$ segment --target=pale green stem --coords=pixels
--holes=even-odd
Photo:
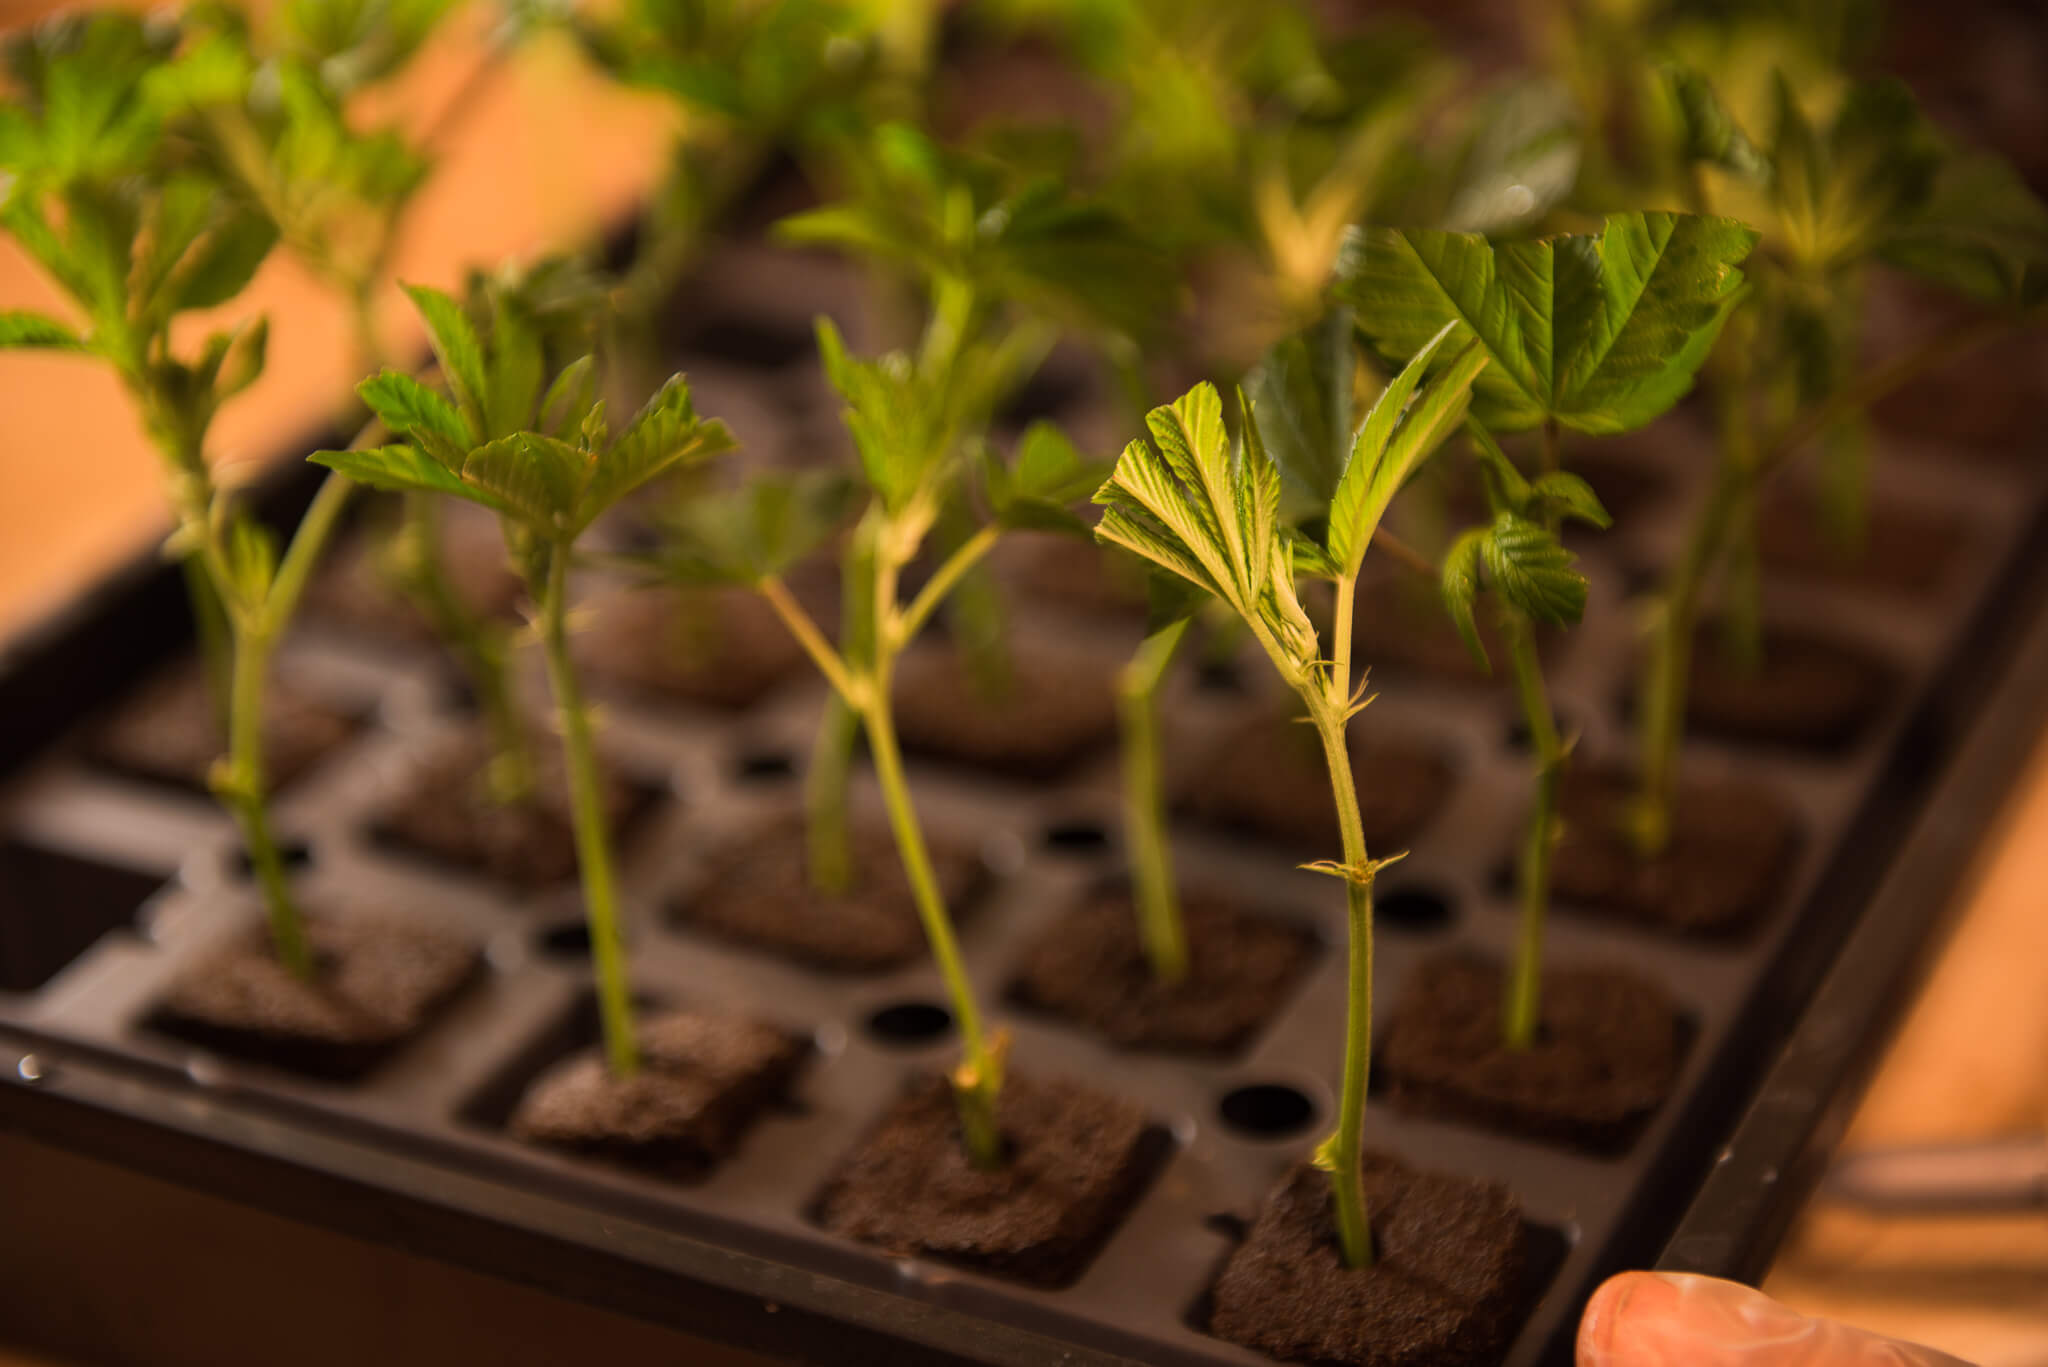
[[[1521,913],[1516,952],[1504,1004],[1503,1039],[1509,1049],[1525,1050],[1535,1043],[1540,1013],[1540,990],[1550,862],[1556,839],[1557,796],[1566,758],[1554,721],[1529,623],[1518,614],[1509,613],[1504,622],[1513,681],[1538,764],[1536,789],[1517,869]]]
[[[268,821],[262,727],[272,638],[259,626],[245,623],[235,630],[229,713],[228,751],[224,771],[216,770],[212,786],[236,817],[253,872],[264,898],[272,941],[279,960],[296,977],[309,981],[314,975],[314,964],[305,934],[303,920],[290,891],[282,857]]]
[[[232,659],[231,630],[225,609],[210,579],[203,557],[189,553],[179,562],[194,623],[195,635],[211,706],[224,734],[228,724],[228,701],[232,687]]]
[[[1347,876],[1348,954],[1346,1042],[1337,1131],[1325,1144],[1340,1251],[1347,1267],[1365,1267],[1374,1261],[1373,1243],[1362,1182],[1363,1130],[1372,1045],[1373,973],[1373,908],[1370,866],[1347,742],[1343,710],[1311,695],[1304,695],[1324,748],[1338,814]]]
[[[852,889],[854,878],[848,811],[848,795],[854,750],[861,724],[859,715],[835,689],[826,701],[805,777],[804,796],[807,873],[811,887],[836,896]]]
[[[446,647],[457,657],[471,686],[491,744],[488,787],[492,800],[509,805],[530,800],[538,789],[529,731],[518,714],[510,674],[509,632],[485,621],[459,597],[448,577],[442,548],[436,496],[409,492],[404,498],[403,524],[398,532],[398,564],[403,586]]]
[[[895,656],[905,638],[896,605],[897,567],[885,557],[874,561],[873,605],[876,634],[875,656],[862,715],[878,780],[896,843],[931,951],[951,999],[962,1042],[962,1060],[954,1075],[953,1085],[965,1146],[974,1165],[985,1170],[1000,1165],[1002,1150],[996,1107],[1002,1080],[1002,1060],[985,1035],[978,1005],[931,862],[905,777],[892,715],[891,686]]]
[[[1722,404],[1722,449],[1713,486],[1688,538],[1682,557],[1667,581],[1645,661],[1638,702],[1641,763],[1640,787],[1630,815],[1630,829],[1640,855],[1654,858],[1669,846],[1693,635],[1705,586],[1723,557],[1741,497],[1814,438],[1931,369],[1956,361],[2016,324],[2010,318],[1971,321],[1927,340],[1792,420],[1760,454],[1754,451],[1748,430],[1747,395],[1739,369]]]
[[[264,615],[267,631],[281,637],[294,615],[306,585],[356,487],[352,481],[335,471],[326,476],[287,546],[265,598]],[[382,431],[381,425],[373,423],[352,444],[359,447]]]
[[[1133,898],[1142,945],[1156,979],[1175,984],[1187,976],[1189,953],[1173,867],[1163,793],[1157,707],[1157,692],[1189,624],[1185,619],[1149,637],[1118,676],[1118,699],[1122,733],[1124,826],[1133,883]]]
[[[566,581],[571,548],[559,543],[547,549],[547,572],[541,594],[541,633],[551,687],[559,710],[575,840],[597,984],[605,1054],[613,1075],[623,1078],[634,1075],[640,1062],[611,853],[589,716],[574,672],[567,641]]]
[[[901,613],[899,628],[891,648],[900,648],[914,639],[944,599],[968,572],[994,548],[1001,534],[1000,526],[990,524],[979,529],[958,547],[926,582],[907,609]]]
[[[1714,485],[1666,589],[1650,638],[1638,718],[1641,752],[1640,787],[1629,824],[1639,853],[1648,858],[1660,855],[1668,847],[1677,782],[1693,642],[1701,595],[1707,578],[1721,550],[1736,507],[1749,479],[1746,470],[1727,460],[1717,466]]]

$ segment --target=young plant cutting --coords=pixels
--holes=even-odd
[[[169,547],[184,566],[217,717],[223,718],[228,753],[205,773],[206,781],[236,820],[264,900],[276,959],[294,978],[312,980],[315,956],[269,819],[265,718],[272,652],[289,622],[308,574],[350,491],[342,479],[326,483],[281,557],[274,535],[218,485],[209,462],[208,431],[218,409],[261,376],[268,336],[267,321],[212,333],[193,355],[174,351],[171,327],[180,314],[221,304],[246,286],[278,238],[270,219],[227,198],[202,174],[178,170],[165,151],[165,113],[148,78],[174,84],[197,58],[169,59],[179,37],[122,17],[100,14],[51,29],[12,49],[23,103],[10,110],[4,168],[14,180],[3,211],[9,235],[58,283],[85,321],[83,328],[27,312],[7,313],[1,343],[91,355],[111,365],[135,403],[163,459],[177,525]]]
[[[2023,668],[2048,639],[2048,482],[2009,415],[2035,413],[2048,209],[1953,104],[1890,79],[1842,6],[1567,6],[1538,32],[1480,5],[1389,21],[1369,5],[1163,0],[515,2],[488,35],[446,0],[206,2],[163,16],[79,15],[12,38],[0,77],[0,226],[39,276],[0,312],[0,367],[98,362],[130,400],[170,492],[165,547],[0,656],[0,1128],[275,1203],[279,1215],[418,1234],[420,1248],[779,1359],[1529,1367],[1567,1355],[1587,1295],[1612,1268],[1759,1260],[1800,1196],[1790,1145],[1821,1113],[1756,1105],[1779,1068],[1859,1075],[1965,851],[1923,835],[1986,826],[2045,711]],[[463,260],[465,215],[527,213],[564,168],[526,171],[519,137],[441,137],[476,109],[516,122],[569,71],[667,106],[628,230],[510,260]],[[228,466],[272,337],[248,289],[273,260],[347,305],[330,343],[360,362],[343,434],[253,482]],[[487,205],[420,191],[455,156]],[[405,269],[410,317],[378,314]]]
[[[1134,440],[1097,496],[1106,509],[1097,533],[1230,606],[1302,702],[1323,746],[1344,840],[1343,858],[1310,866],[1345,882],[1348,903],[1349,1003],[1337,1131],[1317,1149],[1316,1166],[1328,1175],[1330,1212],[1343,1268],[1364,1269],[1374,1260],[1373,1236],[1366,1207],[1363,1121],[1372,1045],[1373,887],[1380,870],[1400,856],[1370,856],[1360,826],[1345,726],[1369,701],[1363,678],[1353,681],[1350,608],[1358,574],[1380,519],[1403,482],[1455,427],[1488,356],[1469,341],[1446,358],[1440,375],[1417,394],[1424,376],[1456,329],[1448,325],[1416,352],[1365,416],[1330,494],[1324,543],[1293,538],[1280,518],[1280,471],[1265,450],[1248,403],[1242,403],[1241,449],[1233,453],[1216,389],[1205,384],[1147,419],[1155,445]],[[1260,1322],[1257,1288],[1233,1282],[1227,1269],[1217,1291],[1218,1331],[1297,1356],[1324,1356],[1322,1332]],[[1300,601],[1295,580],[1297,560],[1335,585],[1338,606],[1327,659]],[[1312,1235],[1298,1241],[1311,1250],[1320,1241]]]

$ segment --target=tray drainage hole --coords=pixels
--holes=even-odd
[[[743,782],[773,782],[791,777],[796,772],[793,757],[786,752],[773,750],[749,751],[740,756],[736,766],[736,776]]]
[[[312,863],[311,847],[306,840],[286,837],[277,841],[280,857],[287,870],[302,871]],[[247,850],[238,846],[231,856],[230,865],[236,876],[246,879],[253,877],[253,868]]]
[[[1219,1114],[1226,1125],[1244,1135],[1264,1139],[1279,1138],[1295,1134],[1306,1128],[1314,1119],[1315,1107],[1309,1096],[1299,1089],[1286,1084],[1262,1083],[1239,1087],[1225,1094],[1219,1104]]]
[[[883,1007],[875,1011],[867,1018],[866,1027],[870,1035],[883,1044],[898,1047],[908,1047],[932,1041],[949,1032],[953,1019],[947,1009],[935,1003],[925,1002],[904,1002]]]
[[[585,921],[566,921],[543,929],[536,936],[537,947],[545,956],[562,959],[584,958],[589,956],[591,944],[589,928]]]
[[[1100,822],[1086,819],[1074,819],[1054,823],[1046,828],[1043,837],[1044,846],[1048,851],[1058,854],[1085,857],[1101,853],[1109,847],[1110,841],[1108,832]]]
[[[1448,927],[1453,918],[1451,899],[1438,891],[1425,887],[1407,887],[1398,889],[1378,899],[1374,907],[1374,914],[1380,923],[1411,933],[1424,933],[1438,931]]]

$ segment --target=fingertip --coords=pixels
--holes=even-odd
[[[1617,1274],[1609,1278],[1593,1293],[1582,1316],[1576,1351],[1577,1367],[1605,1367],[1617,1361],[1617,1333],[1635,1302],[1645,1292],[1654,1295],[1661,1284],[1652,1274],[1632,1271]]]

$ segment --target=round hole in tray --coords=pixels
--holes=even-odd
[[[903,1047],[921,1044],[940,1038],[952,1028],[952,1016],[945,1007],[932,1002],[912,1001],[892,1004],[878,1009],[868,1016],[866,1026],[868,1033],[881,1044]]]
[[[1239,1087],[1225,1094],[1219,1102],[1218,1112],[1225,1125],[1242,1136],[1263,1139],[1280,1138],[1299,1133],[1315,1119],[1315,1106],[1310,1097],[1300,1089],[1284,1083],[1257,1083]]]
[[[1084,818],[1055,821],[1044,830],[1043,839],[1044,847],[1052,853],[1081,857],[1093,856],[1109,848],[1110,840],[1108,832],[1100,821]]]
[[[1436,889],[1425,886],[1402,886],[1376,899],[1373,910],[1377,923],[1410,933],[1428,933],[1448,928],[1453,918],[1453,903],[1449,896]]]
[[[738,759],[735,768],[736,777],[743,782],[773,782],[788,778],[795,773],[795,762],[787,752],[770,749],[745,751]]]
[[[276,842],[284,866],[290,870],[302,870],[312,863],[312,848],[305,840],[292,837],[279,837]],[[237,846],[232,853],[230,863],[235,875],[245,879],[253,877],[253,869],[249,856],[244,848]]]
[[[546,927],[536,933],[535,942],[539,950],[548,957],[566,959],[588,957],[591,948],[590,933],[587,923],[581,920],[572,920]]]

